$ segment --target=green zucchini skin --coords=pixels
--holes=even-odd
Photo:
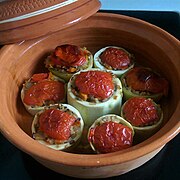
[[[49,148],[56,150],[71,151],[80,143],[82,134],[83,133],[84,123],[84,122],[81,115],[77,109],[72,106],[68,104],[55,104],[51,106],[48,106],[44,107],[44,109],[36,113],[33,120],[31,127],[32,134],[34,139],[40,143],[48,147]],[[75,132],[71,130],[73,132],[74,132],[73,138],[71,137],[68,141],[61,144],[52,144],[52,145],[43,140],[39,139],[35,139],[34,137],[36,137],[33,135],[37,133],[36,128],[36,127],[38,123],[39,115],[45,111],[46,109],[50,109],[51,108],[59,109],[65,111],[69,111],[73,114],[79,119],[80,123],[80,128],[79,126],[78,131],[76,128],[76,132]]]
[[[122,96],[123,98],[122,90],[122,86],[120,81],[115,75],[113,81],[115,83],[116,87],[116,89],[112,96],[107,100],[103,102],[92,102],[84,101],[74,95],[71,88],[75,77],[77,75],[81,72],[87,71],[88,70],[84,70],[77,73],[72,77],[68,83],[67,88],[67,103],[73,106],[77,109],[78,109],[82,116],[84,120],[85,124],[85,128],[87,128],[88,129],[91,124],[99,117],[103,115],[111,113],[115,114],[119,114],[122,103]],[[102,71],[102,70],[94,68],[90,70],[97,70]]]
[[[97,68],[101,69],[102,70],[106,70],[111,72],[117,76],[119,78],[125,73],[129,70],[134,67],[134,59],[133,55],[128,52],[128,51],[123,48],[115,46],[108,46],[106,47],[105,47],[96,52],[94,56],[94,67]],[[127,69],[123,70],[112,70],[114,69],[110,70],[105,67],[105,65],[104,67],[102,63],[100,63],[100,57],[99,57],[101,53],[102,53],[108,48],[115,48],[120,49],[126,52],[129,56],[130,58],[131,56],[131,64]]]
[[[123,97],[124,101],[126,101],[131,98],[134,97],[143,97],[152,99],[156,102],[157,102],[165,95],[162,93],[157,93],[143,92],[143,91],[141,92],[133,90],[130,86],[129,88],[126,82],[126,75],[131,69],[129,70],[124,74],[120,77],[120,79],[122,83],[123,95],[124,95]],[[145,67],[143,68],[151,71],[153,71],[150,68]],[[157,74],[156,72],[153,73]]]
[[[73,74],[72,73],[62,72],[59,70],[55,68],[48,68],[49,71],[56,76],[64,80],[66,81],[64,82],[68,82],[71,77]]]
[[[162,93],[156,94],[147,95],[142,93],[134,92],[130,89],[132,88],[127,87],[125,84],[123,77],[121,79],[122,85],[123,95],[124,95],[123,97],[125,101],[133,97],[141,97],[150,98],[157,102],[161,99],[163,95]]]

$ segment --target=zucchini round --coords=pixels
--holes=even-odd
[[[122,90],[122,86],[120,80],[113,74],[109,72],[98,69],[90,69],[92,70],[87,70],[81,71],[73,75],[69,82],[67,86],[67,99],[68,103],[78,109],[82,116],[84,120],[86,128],[87,128],[99,117],[103,115],[111,113],[115,114],[119,114],[122,102],[122,96],[123,98]],[[115,88],[111,96],[103,101],[95,98],[95,101],[90,101],[84,100],[76,95],[74,92],[74,91],[76,88],[74,84],[76,78],[79,74],[84,72],[88,72],[89,71],[97,71],[104,72],[112,74],[112,81],[114,85]]]
[[[35,115],[38,111],[42,110],[45,106],[48,106],[59,103],[65,103],[66,101],[66,84],[63,80],[58,77],[55,76],[51,73],[38,73],[40,74],[35,74],[23,84],[23,87],[21,91],[21,99],[26,109],[31,115]],[[28,92],[28,94],[29,98],[33,98],[34,100],[34,102],[26,102],[25,99]],[[37,80],[37,81],[32,79],[35,77],[39,77],[44,76],[44,78],[42,79]],[[42,85],[38,84],[43,82],[45,81],[48,83],[50,82],[51,84],[50,86],[46,86],[49,84],[46,84]],[[53,82],[58,82],[58,86],[52,87],[53,83],[52,85]],[[43,96],[43,94],[48,94],[47,98]],[[33,88],[34,87],[34,88],[31,93],[29,92],[28,91]],[[36,89],[35,87],[33,86],[36,86]],[[54,95],[53,93],[54,91]],[[42,99],[41,97],[42,95]]]
[[[123,88],[124,100],[128,100],[129,98],[136,97],[141,97],[150,98],[157,102],[158,101],[164,96],[167,96],[169,87],[168,82],[165,78],[162,77],[151,69],[152,68],[140,67],[134,67],[128,71],[124,74],[123,74],[121,78],[122,86]]]
[[[132,125],[135,132],[137,141],[145,140],[146,139],[151,136],[159,130],[162,124],[163,120],[163,112],[160,106],[161,105],[156,104],[152,99],[148,98],[149,99],[142,97],[133,97],[128,100],[122,105],[121,112],[121,116]],[[125,109],[125,105],[126,107],[126,112]]]
[[[93,123],[89,129],[88,134],[88,140],[92,149],[96,152],[99,153],[108,153],[117,151],[131,147],[133,143],[134,130],[131,124],[121,117],[113,114],[109,114],[100,117]],[[97,130],[96,132],[96,128],[98,128]]]
[[[45,61],[45,65],[49,70],[51,72],[56,76],[63,79],[67,82],[68,82],[72,75],[80,70],[89,69],[93,67],[93,57],[90,51],[88,51],[85,47],[83,48],[73,45],[65,44],[66,45],[61,45],[56,47],[54,51],[49,55]],[[85,62],[78,64],[75,63],[76,58],[80,61],[81,61],[79,57],[86,59],[85,60]],[[61,62],[64,62],[61,64],[57,64]],[[58,52],[58,49],[60,49],[60,52]],[[62,55],[63,59],[62,61],[61,57]],[[52,60],[55,59],[54,61]]]
[[[70,150],[70,148],[74,148],[79,142],[80,141],[83,130],[84,124],[82,117],[77,109],[76,109],[70,105],[66,104],[55,104],[57,105],[43,107],[45,108],[36,114],[32,123],[31,129],[32,129],[32,137],[40,143],[47,146],[48,147],[57,150]],[[70,131],[70,135],[68,139],[59,141],[48,135],[40,128],[40,124],[39,120],[41,115],[45,112],[49,110],[54,110],[54,109],[62,112],[72,116],[76,119],[69,129]],[[54,126],[57,126],[53,124],[56,123],[56,118],[54,118],[52,124]],[[63,132],[58,132],[61,133],[60,135],[62,135],[62,133]],[[49,118],[48,120],[47,124],[49,122]],[[67,120],[64,121],[68,121],[68,118]]]
[[[122,75],[123,74],[130,69],[133,68],[134,64],[134,59],[133,55],[128,52],[128,51],[123,48],[115,46],[108,46],[106,47],[105,47],[96,52],[94,56],[94,64],[95,68],[99,68],[100,69],[109,71],[113,73],[118,77],[121,77]],[[115,49],[120,50],[126,54],[129,60],[129,62],[125,68],[121,69],[119,68],[115,68],[108,64],[103,63],[101,59],[101,55],[107,50],[109,49],[111,48]],[[115,62],[117,62],[117,58],[120,57],[121,59],[121,56],[114,53],[114,57],[113,57]],[[108,53],[111,54],[113,53]],[[123,65],[123,62],[122,63]]]

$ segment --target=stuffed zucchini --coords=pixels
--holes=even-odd
[[[86,69],[90,69],[93,65],[93,57],[91,53],[85,48],[81,48],[81,47],[75,45],[65,44],[66,45],[61,45],[56,47],[54,51],[48,57],[45,62],[45,65],[49,70],[51,72],[55,75],[63,79],[67,82],[73,74],[81,70]]]
[[[99,118],[93,123],[89,129],[88,134],[88,140],[92,148],[92,149],[98,153],[108,153],[117,151],[131,147],[133,144],[133,140],[134,132],[133,128],[130,123],[129,123],[121,117],[113,114],[109,114]]]
[[[84,123],[82,118],[78,110],[71,106],[67,104],[55,104],[57,105],[50,106],[46,106],[43,110],[38,112],[35,116],[32,125],[32,135],[34,139],[50,148],[57,150],[67,150],[71,147],[73,148],[80,140],[83,131]]]
[[[109,72],[97,69],[90,69],[92,70],[87,70],[81,71],[72,76],[68,84],[67,91],[67,100],[69,104],[70,104],[79,110],[84,120],[86,128],[87,127],[89,127],[95,120],[96,119],[101,116],[109,113],[113,113],[117,114],[119,113],[122,102],[122,86],[120,80],[113,74]]]
[[[160,106],[155,103],[152,99],[148,98],[149,99],[142,97],[134,97],[129,99],[122,105],[121,112],[121,116],[130,123],[133,127],[135,131],[137,138],[140,139],[144,140],[145,139],[153,134],[158,131],[158,130],[162,124],[163,120],[163,112]]]
[[[100,69],[106,70],[110,71],[119,77],[134,66],[134,59],[133,55],[128,52],[128,51],[123,48],[114,46],[109,46],[105,47],[96,52],[94,56],[94,66]]]
[[[21,99],[25,107],[30,114],[34,115],[40,110],[44,108],[44,106],[45,106],[58,103],[62,103],[66,102],[66,85],[64,81],[57,77],[53,75],[51,74],[53,73],[37,73],[39,74],[35,74],[28,80],[23,84],[23,87],[21,91]]]
[[[122,83],[124,96],[125,100],[126,100],[132,97],[139,97],[139,96],[143,97],[150,98],[156,101],[160,100],[162,96],[167,96],[168,94],[169,85],[167,80],[152,70],[152,69],[144,67],[134,67],[127,72],[121,77],[121,81]]]

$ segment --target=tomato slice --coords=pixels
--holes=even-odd
[[[78,74],[75,80],[75,85],[79,92],[86,94],[91,97],[98,98],[99,100],[103,100],[110,97],[113,94],[114,90],[113,76],[110,73],[101,71],[89,71],[85,72],[81,72],[80,74]]]
[[[52,138],[57,140],[64,141],[69,139],[71,135],[71,127],[75,121],[77,119],[72,115],[71,115],[68,113],[67,112],[56,109],[50,109],[46,110],[41,114],[39,118],[40,130],[44,132],[47,135]]]
[[[31,82],[38,82],[46,79],[50,76],[49,75],[48,73],[37,73],[39,74],[34,74],[31,78]]]
[[[154,100],[143,98],[145,97],[134,97],[128,100],[127,100],[123,106],[123,114],[126,120],[130,122],[133,126],[145,126],[155,122],[159,120],[160,118],[160,117],[156,104],[152,101]]]
[[[131,129],[125,125],[114,122],[108,121],[110,122],[106,122],[98,126],[91,130],[89,140],[92,141],[93,144],[96,150],[101,153],[108,153],[113,152],[127,148],[132,146],[133,138],[133,133]]]
[[[24,99],[23,100],[25,104],[30,105],[34,105],[41,106],[45,104],[45,102],[49,101],[55,103],[60,101],[64,99],[65,95],[65,90],[64,83],[59,81],[43,80],[44,81],[39,81],[39,82],[31,86],[25,93]]]
[[[122,49],[115,48],[111,47],[112,48],[107,48],[100,56],[101,62],[104,64],[106,64],[116,70],[123,70],[128,68],[129,67],[131,63],[130,58],[128,53]]]
[[[149,92],[154,94],[158,93],[162,93],[165,95],[169,94],[168,93],[168,82],[165,78],[161,77],[149,69],[141,67],[135,67],[128,71],[128,72],[125,77],[126,78],[126,82],[128,86],[129,87],[133,90],[143,92]]]
[[[66,44],[68,45],[64,45],[58,46],[56,47],[54,52],[52,56],[51,55],[51,60],[54,65],[57,65],[61,67],[68,67],[66,68],[80,66],[84,64],[87,60],[86,59],[86,51],[84,51],[79,47],[74,45],[70,45]]]

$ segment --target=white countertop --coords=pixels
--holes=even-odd
[[[102,2],[101,10],[139,10],[156,11],[173,11],[180,12],[180,0],[100,0],[101,4]]]

